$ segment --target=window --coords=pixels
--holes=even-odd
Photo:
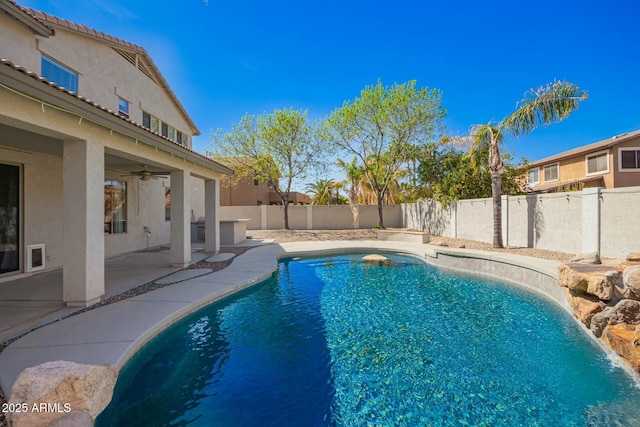
[[[539,177],[539,169],[533,169],[529,171],[528,176],[528,183],[531,184],[536,184],[540,182]]]
[[[148,113],[143,111],[142,116],[142,125],[146,128],[184,146],[189,148],[189,136],[181,132],[174,127],[154,116]]]
[[[129,102],[122,98],[119,98],[118,105],[118,110],[119,114],[127,118],[129,118]]]
[[[607,151],[596,153],[586,156],[586,165],[587,169],[586,174],[589,175],[605,173],[609,173],[609,154],[610,153]]]
[[[78,93],[78,74],[55,61],[43,55],[41,61],[41,75],[48,80],[57,84],[62,87],[74,92]]]
[[[557,162],[555,164],[544,166],[543,171],[544,169],[544,178],[545,182],[553,181],[557,181],[559,178],[559,174],[558,170],[559,166]]]
[[[150,114],[143,111],[142,122],[143,126],[148,129],[151,129],[151,116]]]
[[[127,210],[126,199],[126,182],[114,180],[105,180],[104,203],[105,207],[104,232],[108,234],[126,233]]]
[[[628,148],[619,148],[619,171],[640,171],[640,147],[632,147]]]
[[[166,187],[165,188],[165,221],[170,221],[171,219],[171,200],[170,187],[168,186]]]
[[[253,181],[253,185],[257,187],[258,185],[259,187],[259,181],[258,179],[254,179]]]

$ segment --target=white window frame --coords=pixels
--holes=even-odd
[[[610,171],[609,150],[604,150],[602,151],[596,152],[585,155],[585,170],[586,176],[590,176],[608,174]],[[593,172],[589,172],[589,166],[588,164],[589,158],[600,156],[603,154],[606,154],[607,166],[605,170]]]
[[[70,91],[75,93],[79,93],[79,85],[80,75],[78,72],[47,55],[41,53],[41,71],[40,75],[46,79]],[[61,82],[51,78],[51,76],[44,76],[43,64],[45,61],[50,63],[52,66],[57,68],[61,71],[67,73],[75,78],[75,87],[67,87]]]
[[[130,118],[130,107],[131,103],[127,100],[126,99],[119,96],[118,99],[118,113],[128,119]],[[121,107],[122,103],[126,104],[126,110],[123,110]]]
[[[623,168],[622,165],[622,152],[625,151],[640,151],[640,147],[619,147],[618,150],[618,171],[621,172],[640,172],[640,168]]]
[[[530,169],[527,174],[527,178],[528,184],[534,184],[532,185],[539,184],[540,182],[540,168],[532,168],[534,169]],[[537,179],[536,181],[532,181],[529,179],[532,172],[537,172]]]
[[[544,166],[542,167],[544,179],[544,182],[555,182],[560,180],[560,173],[559,162],[555,162],[557,163],[552,163]],[[546,175],[546,169],[549,168],[553,167],[554,165],[557,169],[557,178],[555,179],[547,180]]]

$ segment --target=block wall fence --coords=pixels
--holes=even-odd
[[[602,257],[623,258],[630,252],[640,252],[640,186],[616,189],[587,188],[581,191],[517,196],[502,196],[503,244],[508,246],[538,248],[569,253],[599,252]],[[492,202],[490,198],[483,199],[461,200],[444,207],[437,201],[427,200],[416,203],[384,206],[383,214],[386,228],[406,228],[428,232],[435,235],[493,243]],[[351,207],[342,205],[318,206],[289,206],[290,228],[301,230],[372,228],[377,224],[377,206],[358,206],[358,221],[354,223]],[[247,230],[272,229],[281,229],[283,225],[283,208],[279,206],[253,206],[221,207],[221,219],[248,218]]]
[[[526,247],[573,253],[598,252],[602,257],[623,258],[630,252],[640,252],[640,187],[628,187],[617,189],[588,188],[581,191],[517,196],[502,196],[502,224],[503,242],[505,246]],[[445,208],[439,203],[431,200],[402,205],[402,226],[437,235],[493,243],[492,199],[486,199],[460,200]]]

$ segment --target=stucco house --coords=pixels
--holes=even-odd
[[[63,299],[69,305],[90,305],[104,295],[105,257],[170,243],[172,264],[186,266],[191,260],[191,222],[194,216],[206,216],[205,251],[219,251],[219,183],[222,175],[233,173],[229,168],[191,150],[192,136],[200,134],[198,129],[144,48],[117,38],[69,21],[23,7],[11,0],[0,0],[0,281],[12,280],[38,271],[63,268]]]
[[[223,180],[221,184],[220,203],[221,206],[249,206],[272,205],[282,205],[281,198],[273,188],[266,183],[256,179],[244,178],[234,185]],[[306,205],[310,204],[310,197],[304,193],[296,192],[289,192],[289,203],[293,205]]]
[[[529,166],[527,185],[528,189],[533,192],[548,192],[578,190],[590,187],[615,188],[634,186],[640,186],[640,130],[615,136],[608,139],[573,149],[533,162]]]

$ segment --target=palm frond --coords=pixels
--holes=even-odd
[[[580,102],[588,98],[587,93],[574,84],[564,81],[555,81],[551,83],[529,91],[523,100],[519,101],[517,110],[501,122],[500,127],[517,137],[528,133],[539,127],[562,121],[578,108]]]

